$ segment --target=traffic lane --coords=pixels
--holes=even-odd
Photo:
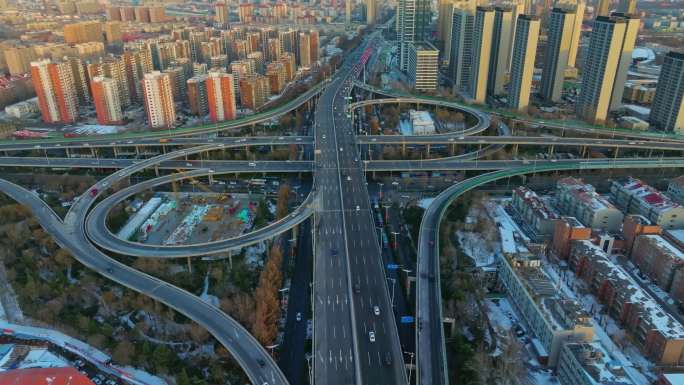
[[[207,168],[212,169],[218,173],[228,173],[232,172],[245,173],[274,172],[310,172],[313,164],[309,161],[238,161],[210,160],[201,161],[197,160],[166,160],[159,162],[158,169],[170,170]],[[0,166],[9,167],[35,167],[58,168],[88,168],[121,169],[137,165],[143,161],[130,159],[98,159],[94,160],[89,158],[50,158],[28,157],[0,157]]]
[[[158,147],[194,145],[202,145],[211,143],[224,144],[227,148],[231,148],[245,146],[278,145],[294,144],[309,145],[313,143],[312,137],[306,136],[288,136],[284,135],[276,137],[275,136],[259,137],[218,137],[214,138],[184,137],[179,137],[155,139],[115,140],[93,137],[89,140],[85,139],[78,141],[68,140],[46,143],[26,142],[18,141],[15,143],[0,143],[0,150],[7,151],[46,150],[73,149],[77,148],[82,149],[118,147],[135,147],[139,146]]]
[[[158,279],[131,268],[107,256],[88,243],[78,239],[78,234],[68,233],[61,219],[41,200],[31,192],[9,182],[0,179],[0,189],[14,199],[30,208],[46,231],[53,235],[60,246],[69,250],[80,263],[106,277],[142,293],[153,297],[184,314],[208,329],[231,353],[252,380],[266,381],[270,378],[272,383],[285,384],[284,377],[276,372],[255,363],[261,354],[266,354],[266,363],[269,356],[256,344],[257,348],[252,350],[242,344],[257,342],[237,323],[219,310],[201,301],[198,297]],[[242,342],[233,339],[231,332],[238,338],[242,338]],[[222,330],[215,328],[216,323]]]

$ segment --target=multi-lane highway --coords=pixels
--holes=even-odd
[[[316,166],[315,171],[315,184],[319,200],[315,223],[314,310],[314,382],[318,384],[401,384],[407,381],[384,273],[361,162],[352,130],[350,119],[346,117],[345,98],[350,94],[352,82],[369,55],[369,50],[350,55],[343,66],[319,99],[315,115]]]

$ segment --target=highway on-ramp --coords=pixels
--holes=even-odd
[[[418,242],[417,283],[417,296],[416,307],[417,323],[416,344],[417,384],[422,385],[445,385],[449,384],[444,334],[441,299],[439,255],[439,224],[450,203],[466,192],[484,184],[505,178],[539,172],[570,170],[585,170],[631,168],[661,168],[684,167],[684,161],[666,158],[660,159],[599,160],[590,162],[583,160],[575,160],[571,162],[557,163],[548,162],[540,165],[511,165],[503,169],[480,175],[455,184],[442,192],[433,200],[424,213],[421,223]]]

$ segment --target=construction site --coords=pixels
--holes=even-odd
[[[171,192],[157,191],[148,199],[135,199],[126,208],[130,215],[125,225],[117,232],[117,236],[128,241],[159,245],[177,245],[209,242],[234,237],[253,230],[270,221],[275,217],[276,206],[275,201],[264,194],[213,191],[199,181],[191,180],[192,189],[197,191],[188,192],[180,190],[174,182]]]

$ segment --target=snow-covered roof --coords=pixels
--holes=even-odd
[[[634,199],[638,201],[640,205],[649,209],[649,211],[654,211],[661,214],[673,209],[681,207],[680,205],[674,202],[667,196],[639,179],[628,177],[619,181],[615,181],[614,184],[620,191],[629,195]]]
[[[513,193],[521,198],[525,203],[533,212],[537,217],[547,220],[559,219],[559,215],[550,207],[532,190],[524,186],[520,186],[514,190]]]
[[[606,349],[598,342],[590,343],[570,343],[566,345],[566,350],[570,352],[591,380],[593,384],[599,384],[604,385],[608,384],[615,385],[625,385],[634,384],[634,382],[626,376],[622,363],[610,356]]]
[[[684,253],[678,248],[659,235],[652,234],[640,235],[648,239],[659,249],[663,252],[671,256],[673,259],[681,261],[684,260]]]
[[[603,275],[606,279],[612,282],[616,289],[615,292],[624,297],[628,303],[632,304],[640,309],[640,318],[644,321],[646,330],[656,330],[666,338],[671,339],[684,339],[684,326],[670,315],[637,283],[619,266],[612,262],[601,248],[586,240],[576,241],[573,248],[577,248],[584,255],[591,259],[592,263],[601,270],[598,272]]]
[[[611,209],[615,209],[615,207],[606,199],[597,193],[592,185],[584,183],[581,179],[577,179],[572,177],[561,178],[557,183],[557,187],[562,190],[564,190],[573,195],[577,202],[594,210]]]

